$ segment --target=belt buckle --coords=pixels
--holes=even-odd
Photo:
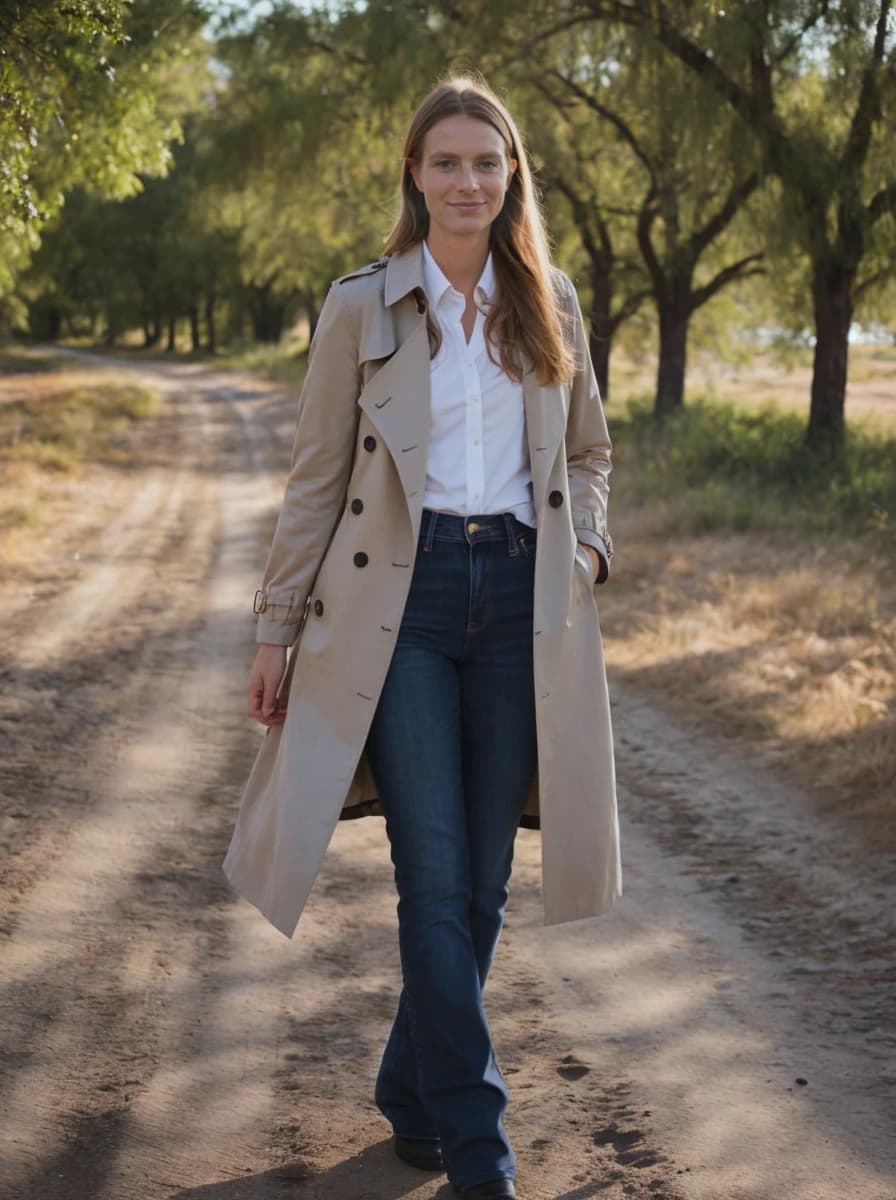
[[[466,522],[467,534],[472,534],[479,531],[484,527],[482,523],[471,519]]]
[[[254,613],[259,614],[265,611],[267,606],[265,594],[262,589],[258,589],[255,594],[253,604],[253,609]]]

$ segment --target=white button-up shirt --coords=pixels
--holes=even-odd
[[[465,515],[510,512],[527,525],[536,526],[522,386],[489,357],[484,334],[485,316],[496,286],[491,252],[475,289],[476,318],[469,344],[462,326],[466,299],[448,280],[423,241],[424,284],[430,306],[442,330],[442,345],[431,363],[431,422],[424,506]]]

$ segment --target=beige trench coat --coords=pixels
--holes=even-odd
[[[268,727],[245,788],[223,869],[232,886],[288,938],[293,934],[339,819],[379,811],[364,745],[393,652],[411,580],[425,488],[430,409],[430,357],[420,245],[332,283],[310,349],[284,500],[256,603],[258,641],[292,646],[280,692],[289,691],[285,723]],[[532,371],[524,375],[523,392],[537,522],[533,638],[538,763],[522,824],[541,827],[544,924],[554,924],[603,913],[621,896],[621,868],[610,713],[596,597],[588,555],[576,542],[600,535],[612,551],[606,521],[610,444],[576,291],[568,277],[557,269],[554,284],[574,328],[577,368],[573,382],[542,387]]]

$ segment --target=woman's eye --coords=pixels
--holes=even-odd
[[[498,161],[489,159],[490,160],[480,160],[478,166],[489,169],[495,169],[498,165]],[[439,168],[448,168],[453,166],[454,164],[453,160],[437,160],[434,165]]]

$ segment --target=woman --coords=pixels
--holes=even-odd
[[[502,1120],[508,1093],[490,1041],[481,995],[502,926],[516,829],[522,824],[540,826],[546,924],[605,912],[622,892],[609,711],[594,586],[606,578],[613,549],[605,526],[610,447],[575,288],[551,260],[521,136],[503,104],[480,81],[456,77],[438,85],[418,108],[406,138],[399,214],[381,260],[332,284],[311,347],[285,496],[257,601],[259,647],[249,683],[249,713],[268,728],[246,789],[224,869],[232,884],[291,937],[338,818],[383,812],[396,876],[403,989],[376,1082],[375,1102],[392,1125],[398,1156],[420,1167],[444,1170],[465,1197],[514,1197],[515,1158]]]

